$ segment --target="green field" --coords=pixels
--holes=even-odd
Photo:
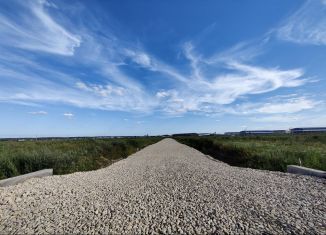
[[[80,171],[86,171],[93,170],[108,166],[115,161],[124,158],[142,148],[146,146],[154,143],[162,139],[158,137],[140,137],[138,138],[125,138],[103,139],[83,139],[75,140],[71,139],[49,140],[33,140],[21,142],[15,141],[0,141],[0,179],[16,176],[47,168],[54,168],[54,174],[65,174]]]
[[[176,137],[175,139],[217,159],[234,166],[245,167],[275,171],[281,171],[285,172],[288,164],[301,165],[307,167],[318,169],[326,171],[326,134],[306,134],[304,135],[283,135],[261,136],[218,136],[196,137]]]
[[[47,168],[54,168],[54,174],[65,174],[80,171],[85,171],[98,169],[109,165],[141,149],[162,139],[159,137],[141,137],[135,138],[95,139],[92,138],[75,140],[71,139],[47,140],[32,140],[21,142],[12,140],[8,141],[0,141],[0,179],[11,177]],[[175,139],[217,159],[234,166],[246,167],[276,171],[286,171],[286,166],[292,164],[305,166],[326,171],[326,135],[287,135],[230,137],[226,136],[190,137],[175,137]]]

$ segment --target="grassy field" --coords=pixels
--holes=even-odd
[[[162,139],[157,137],[142,137],[138,138],[127,138],[105,139],[84,139],[74,140],[70,139],[54,140],[35,140],[22,142],[12,141],[0,141],[0,179],[11,177],[47,168],[54,168],[54,174],[65,174],[80,171],[86,171],[98,169],[109,165],[118,159],[125,158],[129,155],[146,146],[154,143]]]
[[[47,168],[54,168],[54,174],[65,174],[80,171],[84,171],[93,170],[108,166],[115,161],[125,157],[148,145],[158,141],[162,138],[156,137],[143,137],[139,138],[94,139],[93,138],[74,140],[70,139],[52,140],[35,140],[22,142],[12,141],[0,141],[0,179],[11,177]],[[292,164],[305,166],[326,171],[326,135],[287,135],[231,137],[225,136],[191,137],[176,137],[175,139],[217,159],[225,162],[231,165],[236,166],[277,171],[286,171],[286,166]]]
[[[232,137],[224,136],[192,137],[179,137],[175,139],[217,159],[234,166],[246,167],[276,171],[281,171],[285,172],[287,165],[295,164],[303,166],[322,170],[326,171],[326,134],[307,134],[305,135],[284,135],[262,136],[236,136]]]

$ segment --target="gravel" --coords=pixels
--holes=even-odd
[[[164,139],[106,168],[94,171],[29,180],[21,184],[0,189],[0,233],[34,234],[39,233],[84,233],[114,233],[142,234],[155,233],[202,234],[206,233],[233,234],[326,234],[326,179],[243,168],[233,167],[210,158],[194,149],[170,139]]]

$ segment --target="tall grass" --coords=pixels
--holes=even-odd
[[[191,137],[180,137],[175,139],[181,142],[195,148],[200,151],[222,161],[234,166],[255,168],[276,171],[281,171],[285,172],[288,165],[294,164],[303,166],[322,170],[326,170],[326,134],[307,134],[305,135],[283,135],[261,136],[238,136],[234,137],[228,136]]]
[[[140,149],[161,139],[157,137],[143,137],[139,138],[127,138],[105,139],[86,139],[74,140],[70,139],[56,140],[37,140],[21,142],[13,141],[0,141],[0,179],[16,176],[47,168],[54,168],[54,174],[65,174],[80,171],[86,171],[98,169],[109,165],[116,160],[124,158]]]

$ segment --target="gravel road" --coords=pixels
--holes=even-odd
[[[0,233],[57,233],[90,233],[137,234],[160,233],[168,234],[177,233],[202,234],[206,233],[231,234],[326,234],[326,180],[312,177],[234,167],[212,159],[194,149],[181,144],[171,139],[164,139],[106,168],[95,171],[59,176],[55,176],[29,180],[21,184],[0,189]]]

